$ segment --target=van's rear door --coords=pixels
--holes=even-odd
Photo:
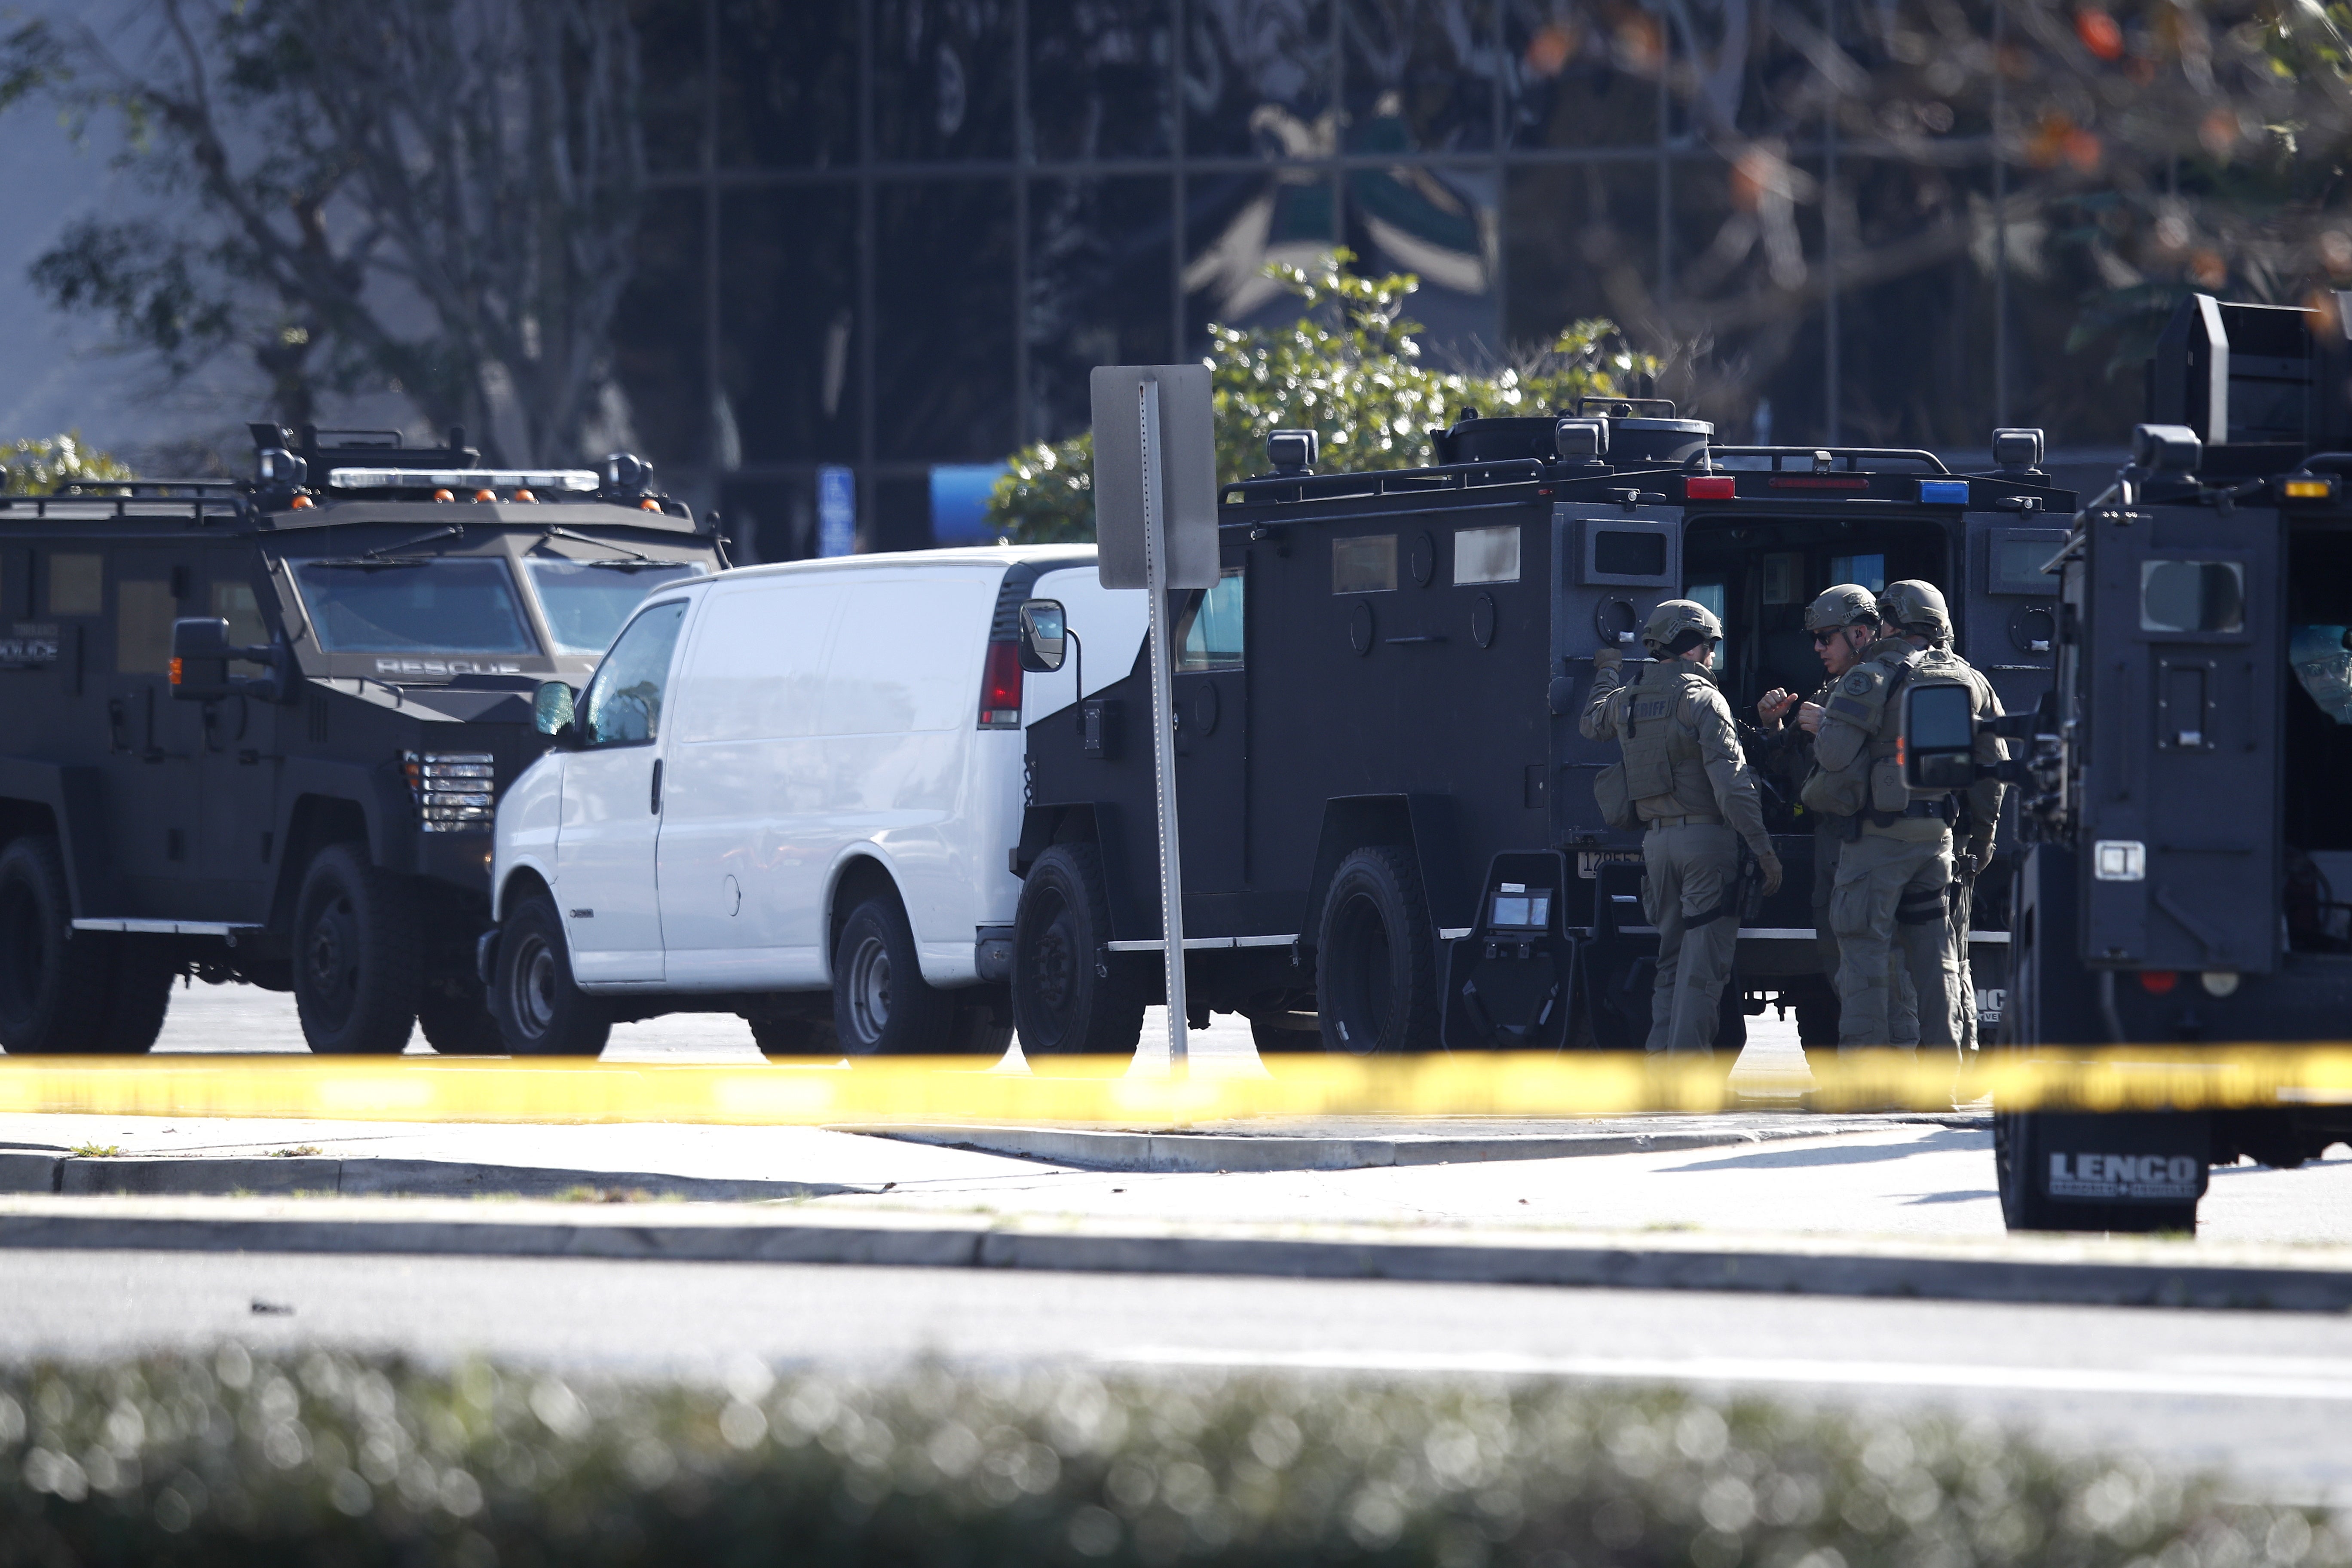
[[[1960,610],[1959,651],[1970,664],[1989,678],[2007,711],[2032,708],[2054,679],[2058,577],[2041,570],[2063,546],[2073,517],[1970,511],[1966,517],[1966,591]]]

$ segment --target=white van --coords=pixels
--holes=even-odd
[[[551,682],[539,690],[539,722],[557,742],[499,801],[492,872],[495,927],[480,954],[492,1013],[517,1054],[593,1054],[614,1021],[678,1011],[738,1011],[766,1053],[999,1051],[1010,1041],[1010,933],[1021,885],[1008,864],[1023,819],[1024,719],[1058,710],[1130,672],[1145,632],[1142,596],[1100,589],[1091,545],[937,550],[751,567],[658,588],[625,627],[583,694]],[[1024,676],[1018,656],[1018,606],[1031,596],[1057,599],[1096,628],[1082,694],[1068,670]]]

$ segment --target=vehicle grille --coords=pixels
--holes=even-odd
[[[492,826],[496,801],[496,772],[493,755],[486,752],[403,752],[403,769],[419,809],[423,830],[427,833],[487,830]]]

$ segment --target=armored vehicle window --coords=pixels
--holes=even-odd
[[[656,588],[701,572],[699,565],[683,563],[652,565],[630,559],[582,561],[532,557],[526,560],[527,573],[539,596],[557,653],[604,653],[633,610]]]
[[[1456,584],[1518,582],[1520,575],[1520,530],[1516,524],[1458,530],[1454,536],[1455,552],[1454,580]]]
[[[683,600],[653,606],[628,626],[601,666],[583,701],[584,743],[592,747],[650,742],[657,737],[667,674],[685,611]]]
[[[1719,623],[1729,625],[1727,584],[1718,581],[1694,581],[1687,585],[1685,596],[1694,602],[1701,605],[1716,615]],[[1728,668],[1728,637],[1717,640],[1709,668],[1719,673]]]
[[[1193,594],[1181,615],[1178,628],[1178,671],[1200,671],[1241,668],[1244,662],[1244,620],[1245,579],[1241,569],[1226,569],[1213,588]]]
[[[177,608],[170,582],[163,580],[127,580],[120,582],[117,592],[117,673],[164,675],[170,669],[172,626]]]
[[[1593,543],[1593,570],[1598,574],[1612,576],[1640,577],[1659,575],[1666,571],[1667,538],[1662,531],[1597,531]]]
[[[268,633],[260,613],[256,595],[250,584],[245,582],[215,581],[210,586],[210,615],[228,622],[228,640],[232,645],[249,646],[268,642]]]
[[[102,613],[103,558],[97,553],[55,553],[49,559],[48,613],[57,616],[96,616]]]
[[[1394,534],[1335,539],[1332,543],[1332,593],[1337,594],[1392,591],[1397,587],[1397,551]]]
[[[2339,625],[2304,625],[2294,627],[2289,648],[2290,664],[2302,688],[2320,709],[2338,724],[2352,724],[2352,645],[2347,645],[2347,628]]]
[[[440,558],[424,561],[377,558],[299,563],[296,574],[321,647],[330,652],[531,654],[537,652],[503,561]]]
[[[1885,557],[1883,552],[1866,554],[1833,555],[1830,561],[1830,579],[1832,584],[1854,584],[1876,593],[1884,592],[1886,578]]]
[[[2243,563],[2181,561],[2147,561],[2142,563],[2141,628],[2147,631],[2170,632],[2233,633],[2244,629]]]

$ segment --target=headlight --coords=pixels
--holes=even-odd
[[[424,832],[486,830],[492,826],[496,800],[495,763],[491,753],[449,753],[404,752],[402,755],[403,770],[419,809]]]

